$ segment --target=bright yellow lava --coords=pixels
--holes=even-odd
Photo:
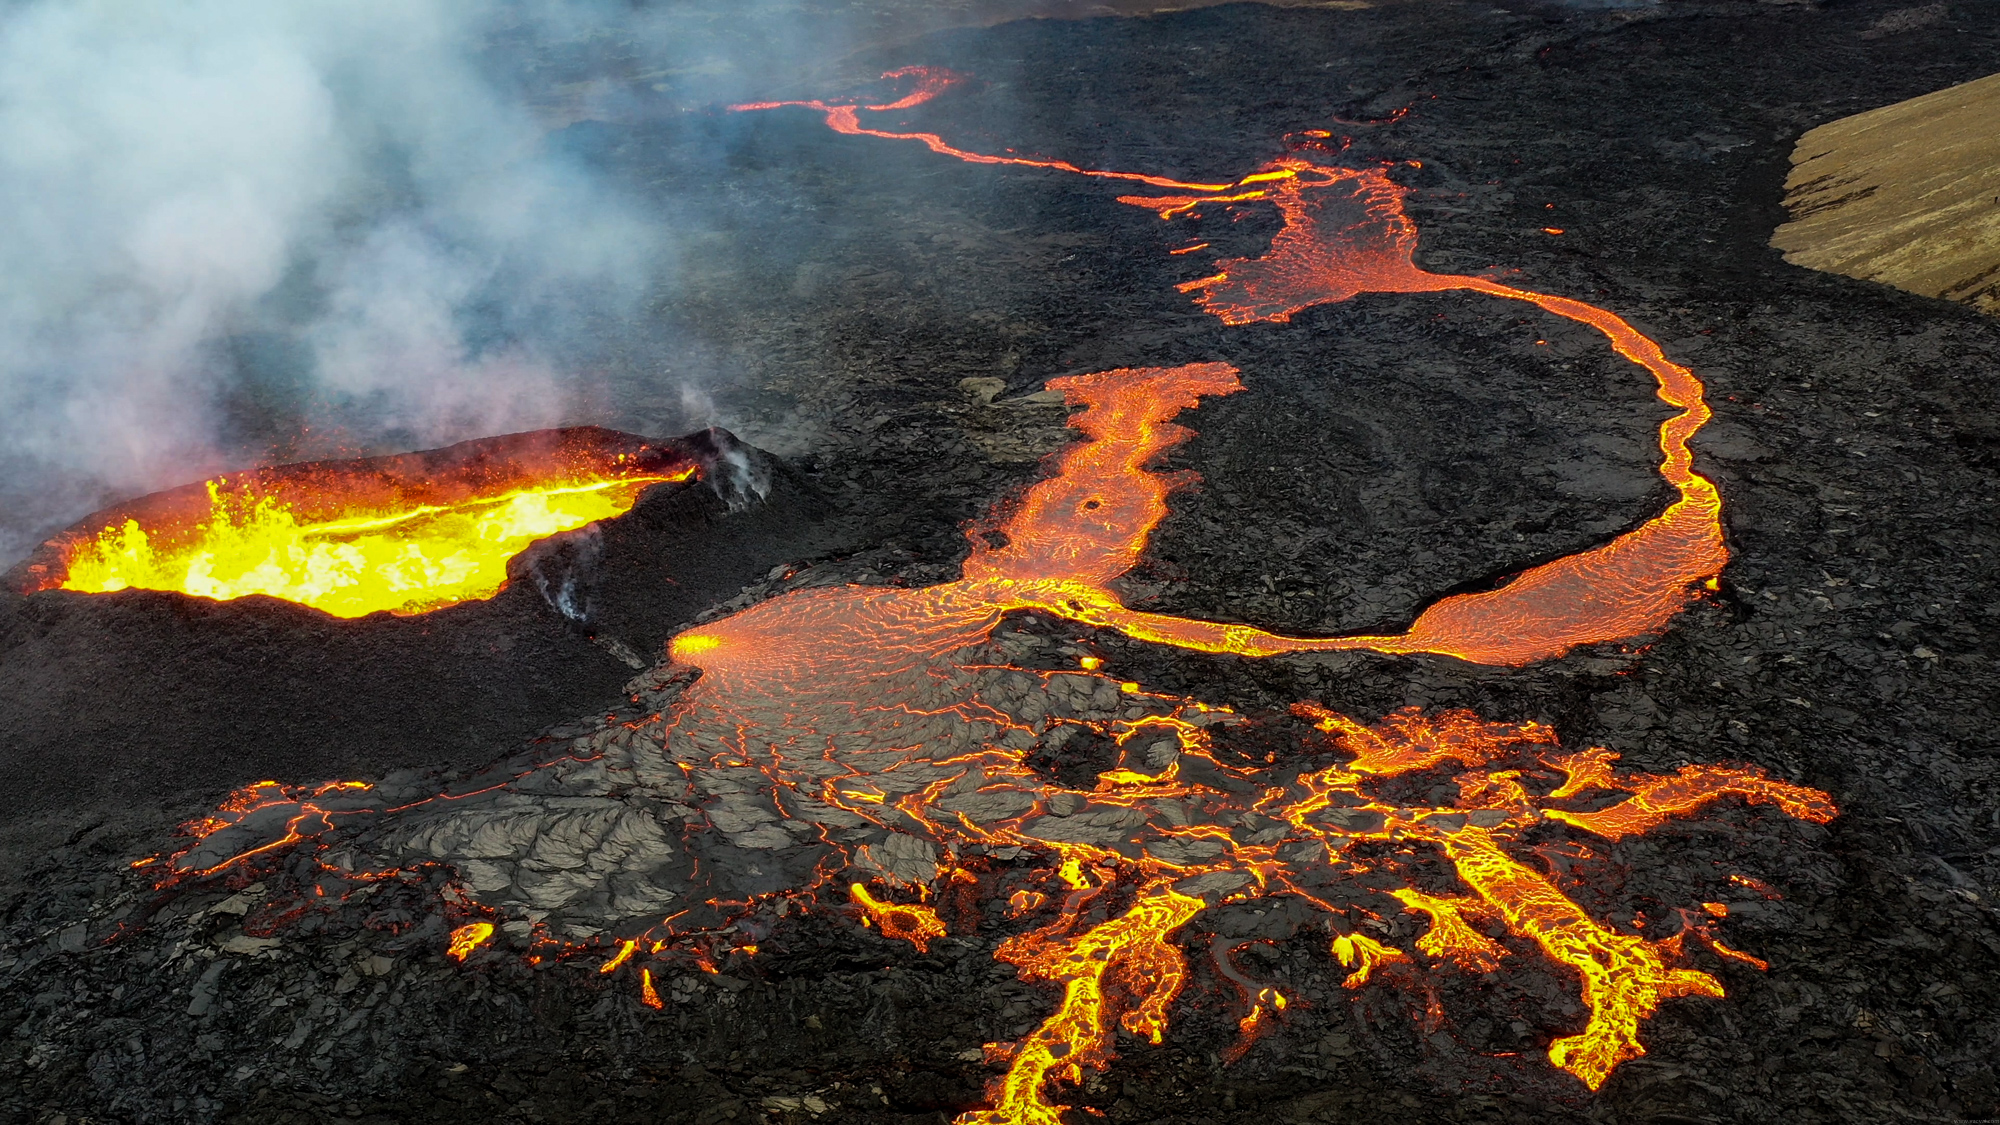
[[[333,519],[301,520],[288,505],[267,496],[224,491],[225,480],[209,481],[210,514],[191,537],[152,535],[131,518],[79,545],[70,558],[62,588],[91,594],[134,588],[174,591],[223,601],[261,593],[306,605],[348,619],[382,611],[407,615],[494,596],[505,586],[507,561],[537,539],[626,513],[647,486],[692,475],[691,467],[676,474],[544,485],[454,502],[392,511],[352,512]]]

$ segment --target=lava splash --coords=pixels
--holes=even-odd
[[[701,469],[701,452],[690,442],[657,442],[590,426],[483,439],[425,453],[281,466],[230,474],[100,512],[45,545],[25,565],[26,588],[102,593],[140,587],[227,601],[260,593],[347,618],[383,611],[407,616],[493,596],[506,585],[508,560],[536,540],[622,514],[652,485],[687,480]]]

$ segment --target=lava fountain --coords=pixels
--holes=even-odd
[[[247,470],[152,495],[96,513],[44,544],[17,573],[27,592],[51,589],[104,593],[132,588],[173,591],[221,601],[262,594],[298,603],[347,619],[382,611],[408,616],[494,596],[506,585],[508,560],[534,541],[627,512],[649,486],[691,479],[713,453],[709,437],[662,443],[591,426],[474,440],[438,450],[374,458],[312,462]]]

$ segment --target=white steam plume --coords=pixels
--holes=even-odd
[[[671,260],[666,231],[590,168],[552,148],[522,98],[484,71],[481,58],[497,25],[525,18],[520,9],[465,0],[32,0],[0,6],[0,403],[0,568],[21,556],[41,534],[116,496],[175,484],[256,457],[229,420],[242,401],[277,398],[300,426],[344,428],[349,442],[424,445],[563,422],[573,394],[568,344],[586,318],[627,314]]]

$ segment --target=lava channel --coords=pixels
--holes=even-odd
[[[1287,321],[1304,309],[1369,293],[1471,292],[1527,303],[1600,331],[1618,354],[1644,368],[1656,380],[1658,398],[1679,410],[1659,428],[1660,474],[1679,496],[1664,513],[1602,545],[1525,570],[1491,591],[1447,597],[1431,605],[1401,635],[1324,638],[1283,637],[1250,627],[1171,619],[1102,604],[1093,621],[1143,639],[1212,652],[1262,656],[1286,652],[1357,650],[1448,655],[1483,664],[1520,665],[1561,655],[1579,645],[1630,639],[1659,631],[1719,574],[1728,558],[1721,528],[1721,497],[1713,483],[1693,471],[1688,441],[1712,416],[1699,379],[1621,317],[1592,305],[1472,276],[1432,274],[1413,264],[1418,231],[1403,209],[1406,191],[1378,167],[1355,169],[1319,165],[1291,155],[1228,183],[1189,183],[1130,173],[1086,170],[1064,161],[982,155],[951,146],[935,134],[874,130],[859,125],[859,113],[911,109],[964,82],[963,76],[938,68],[910,67],[888,72],[882,78],[915,82],[909,95],[869,106],[808,101],[751,103],[730,107],[738,112],[800,106],[821,112],[832,130],[847,135],[918,141],[940,154],[976,163],[1023,166],[1180,189],[1188,194],[1119,197],[1120,202],[1154,210],[1166,221],[1204,206],[1272,204],[1284,223],[1261,258],[1221,260],[1216,274],[1183,284],[1200,306],[1229,325]]]
[[[976,534],[961,579],[927,587],[825,587],[794,590],[676,636],[667,661],[631,685],[644,718],[609,718],[556,753],[515,759],[439,795],[412,781],[250,787],[189,831],[185,847],[152,863],[164,884],[252,874],[270,884],[300,851],[316,857],[316,887],[447,873],[452,890],[440,907],[454,956],[479,957],[497,922],[512,948],[539,957],[598,957],[605,972],[631,974],[642,1002],[659,1006],[655,972],[754,947],[789,910],[847,910],[921,949],[949,934],[937,900],[987,888],[994,852],[1023,848],[1048,857],[1043,891],[1012,896],[1021,911],[1059,902],[1052,917],[1002,943],[995,955],[1061,991],[1055,1012],[1025,1039],[988,1048],[1008,1068],[963,1123],[1058,1125],[1056,1088],[1111,1060],[1119,1028],[1160,1041],[1189,972],[1180,934],[1216,905],[1285,896],[1320,912],[1357,987],[1384,963],[1481,972],[1535,954],[1578,981],[1585,1024],[1553,1040],[1547,1059],[1593,1090],[1642,1049],[1640,1025],[1673,996],[1721,996],[1720,980],[1684,962],[1684,934],[1657,941],[1621,931],[1578,906],[1566,881],[1524,864],[1515,853],[1530,831],[1619,839],[1733,800],[1821,823],[1836,814],[1828,796],[1745,767],[1696,766],[1665,777],[1622,773],[1605,750],[1564,754],[1547,726],[1488,722],[1466,712],[1400,712],[1366,725],[1303,701],[1297,754],[1265,769],[1233,764],[1226,748],[1250,723],[1228,707],[1147,691],[1085,658],[1072,669],[1025,669],[1023,634],[1004,625],[1025,612],[1086,622],[1098,616],[1102,588],[1137,559],[1182,475],[1156,473],[1150,464],[1190,432],[1170,420],[1202,399],[1240,389],[1234,369],[1211,363],[1103,372],[1054,380],[1083,435],[999,523],[1004,545]],[[1082,734],[1115,742],[1122,760],[1087,789],[1062,787],[1029,766],[1031,755]],[[1354,927],[1402,911],[1431,919],[1414,952],[1386,945]],[[1397,777],[1443,775],[1456,799],[1417,806],[1383,792]],[[1244,1036],[1283,1016],[1282,992],[1254,990]],[[1462,886],[1453,896],[1417,891],[1418,867],[1443,862]]]

